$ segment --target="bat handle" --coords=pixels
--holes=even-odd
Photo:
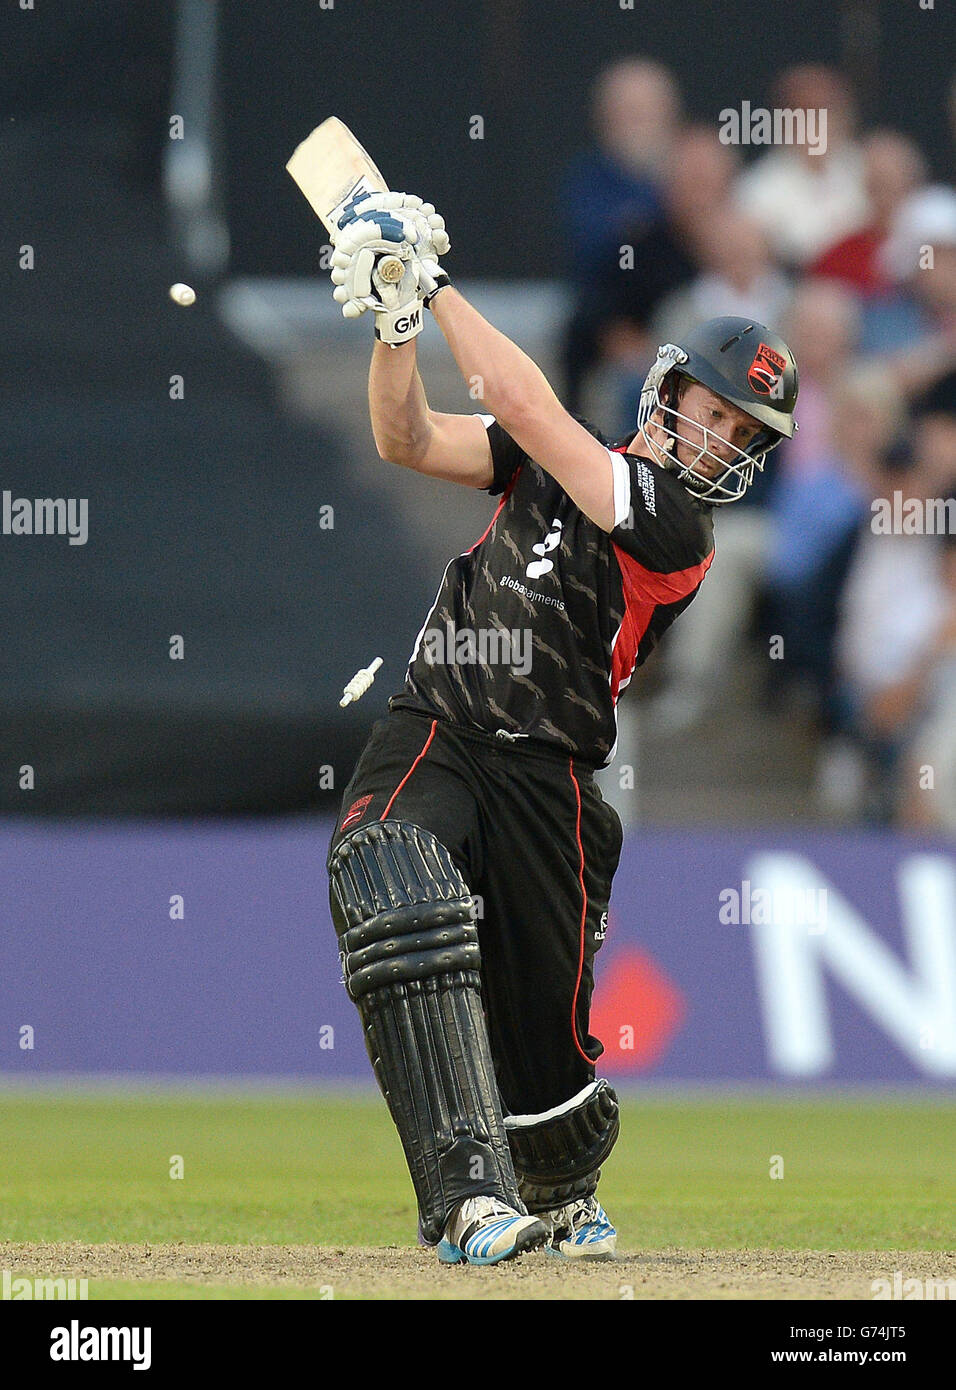
[[[406,268],[405,262],[401,258],[391,255],[385,255],[379,261],[376,268],[378,274],[383,281],[388,284],[396,284],[403,278]]]

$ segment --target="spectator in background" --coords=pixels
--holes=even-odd
[[[700,267],[700,241],[712,211],[727,201],[736,167],[736,153],[720,143],[713,128],[696,126],[684,130],[675,140],[662,184],[662,209],[656,216],[637,219],[625,227],[605,258],[589,291],[581,297],[568,336],[567,376],[569,409],[577,409],[587,370],[600,363],[615,367],[624,375],[620,430],[632,425],[643,374],[658,345],[651,322],[658,307],[669,293],[692,279]]]
[[[572,279],[581,286],[591,283],[608,253],[615,253],[627,227],[642,219],[653,219],[661,211],[660,184],[681,115],[681,100],[675,81],[667,69],[655,62],[635,57],[622,60],[602,72],[596,81],[593,99],[593,120],[597,147],[579,155],[570,165],[561,188],[561,207],[569,222]]]
[[[826,145],[823,153],[812,153],[810,144],[778,146],[761,155],[741,176],[737,189],[738,202],[765,230],[776,258],[792,267],[808,267],[827,247],[864,226],[870,213],[865,192],[862,151],[853,138],[856,116],[849,82],[835,69],[821,65],[802,65],[785,70],[777,80],[773,95],[774,109],[826,112]]]
[[[818,277],[833,278],[864,297],[888,293],[893,283],[880,256],[896,214],[903,202],[926,180],[926,167],[921,153],[912,141],[897,132],[883,129],[870,135],[862,142],[865,188],[871,212],[866,225],[828,247],[809,268],[809,274]]]
[[[835,282],[807,279],[800,283],[793,298],[786,330],[800,371],[800,393],[799,428],[794,438],[778,450],[777,469],[794,474],[815,469],[818,460],[830,450],[833,436],[832,385],[841,379],[858,352],[860,336],[860,314],[857,299],[852,293]]]
[[[956,360],[956,193],[950,187],[940,185],[918,189],[898,206],[879,257],[882,267],[894,284],[894,290],[864,303],[862,350],[884,355],[902,390],[915,397],[951,370]]]
[[[864,528],[842,599],[837,646],[838,669],[843,683],[845,731],[855,740],[861,764],[860,780],[871,782],[870,817],[883,820],[891,817],[898,794],[896,781],[918,727],[928,730],[937,726],[943,710],[952,711],[950,628],[953,604],[952,535],[880,533],[871,524]],[[912,460],[909,468],[890,458],[877,474],[872,497],[891,501],[895,492],[920,501],[953,497],[956,480],[956,412],[942,400],[929,401],[916,419]],[[904,780],[903,799],[908,805],[912,786]]]
[[[772,261],[766,236],[754,220],[728,204],[718,208],[702,225],[695,238],[701,270],[687,286],[671,293],[663,302],[654,317],[651,333],[655,343],[680,341],[687,331],[702,321],[721,316],[747,316],[767,324],[782,323],[792,295],[791,281]]]
[[[579,410],[586,375],[602,355],[598,329],[607,315],[608,282],[619,268],[621,245],[629,241],[633,228],[655,226],[662,212],[661,180],[670,164],[672,148],[680,118],[680,95],[669,70],[648,60],[629,57],[602,72],[595,83],[593,117],[597,146],[579,155],[569,166],[561,186],[561,210],[569,229],[569,277],[576,290],[576,302],[564,341],[565,401],[569,409]]]
[[[907,677],[874,699],[868,712],[871,725],[890,736],[902,730],[910,730],[900,759],[896,791],[897,823],[909,828],[934,829],[956,834],[956,534],[947,534],[940,539],[939,565],[942,599],[939,618],[926,649]]]
[[[838,721],[835,700],[834,654],[840,598],[884,459],[901,427],[904,404],[885,373],[874,367],[857,366],[848,371],[845,364],[828,389],[828,429],[818,434],[814,451],[805,451],[797,468],[785,461],[775,479],[769,502],[773,524],[767,573],[770,631],[784,640],[778,674],[786,685],[797,692],[824,733],[832,732]]]
[[[852,549],[852,537],[862,504],[848,476],[849,464],[838,444],[837,410],[868,410],[870,395],[861,387],[862,400],[834,399],[834,389],[846,382],[856,357],[859,338],[859,309],[855,295],[834,281],[804,280],[796,289],[786,330],[800,370],[799,430],[773,457],[774,470],[768,489],[764,544],[770,566],[762,570],[767,597],[765,617],[770,633],[784,637],[784,660],[773,670],[793,696],[804,699],[814,720],[826,728],[831,716],[832,652],[838,593]]]

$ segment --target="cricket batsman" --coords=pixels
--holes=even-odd
[[[574,1259],[612,1258],[617,1234],[597,1197],[598,1179],[619,1132],[618,1098],[594,1068],[604,1047],[588,1030],[594,957],[604,937],[612,882],[621,852],[623,826],[592,778],[614,756],[617,699],[667,628],[692,601],[713,560],[713,509],[741,498],[771,449],[794,434],[798,369],[778,334],[745,318],[717,318],[661,349],[645,380],[635,432],[613,444],[566,412],[537,365],[452,287],[438,260],[450,247],[442,218],[417,196],[383,192],[359,200],[339,222],[332,261],[335,296],[348,318],[371,311],[376,331],[368,384],[371,424],[381,459],[488,493],[499,500],[486,530],[470,549],[450,561],[412,652],[405,683],[370,736],[346,791],[328,855],[331,905],[348,993],[358,1008],[371,1061],[399,1133],[418,1200],[420,1238],[446,1263],[494,1264],[538,1247]],[[428,308],[484,412],[457,416],[430,410],[416,364],[416,344]],[[527,632],[532,661],[516,661],[510,637]]]

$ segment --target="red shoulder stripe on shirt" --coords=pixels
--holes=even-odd
[[[619,546],[612,542],[621,573],[625,612],[612,652],[611,699],[616,703],[621,689],[627,684],[636,663],[640,644],[650,624],[657,606],[676,602],[692,593],[702,581],[714,558],[713,550],[699,563],[683,570],[666,573],[659,573],[649,570]]]

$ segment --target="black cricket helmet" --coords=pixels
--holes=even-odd
[[[721,317],[703,323],[686,335],[681,343],[661,345],[642,389],[637,425],[643,431],[657,410],[655,421],[667,437],[664,445],[650,439],[645,431],[644,440],[659,463],[677,473],[683,484],[702,500],[717,506],[741,498],[753,479],[755,469],[763,469],[765,457],[783,438],[792,438],[797,428],[793,414],[798,392],[798,374],[793,354],[781,337],[760,323],[742,317]],[[724,452],[728,446],[719,434],[681,414],[677,406],[681,378],[699,383],[752,417],[762,428],[745,450],[734,448],[729,461],[710,452],[710,436],[719,438]],[[694,471],[704,458],[718,465],[722,471],[710,479]],[[697,452],[689,466],[677,459],[676,448],[682,442]],[[681,432],[681,422],[691,427],[691,438]]]

